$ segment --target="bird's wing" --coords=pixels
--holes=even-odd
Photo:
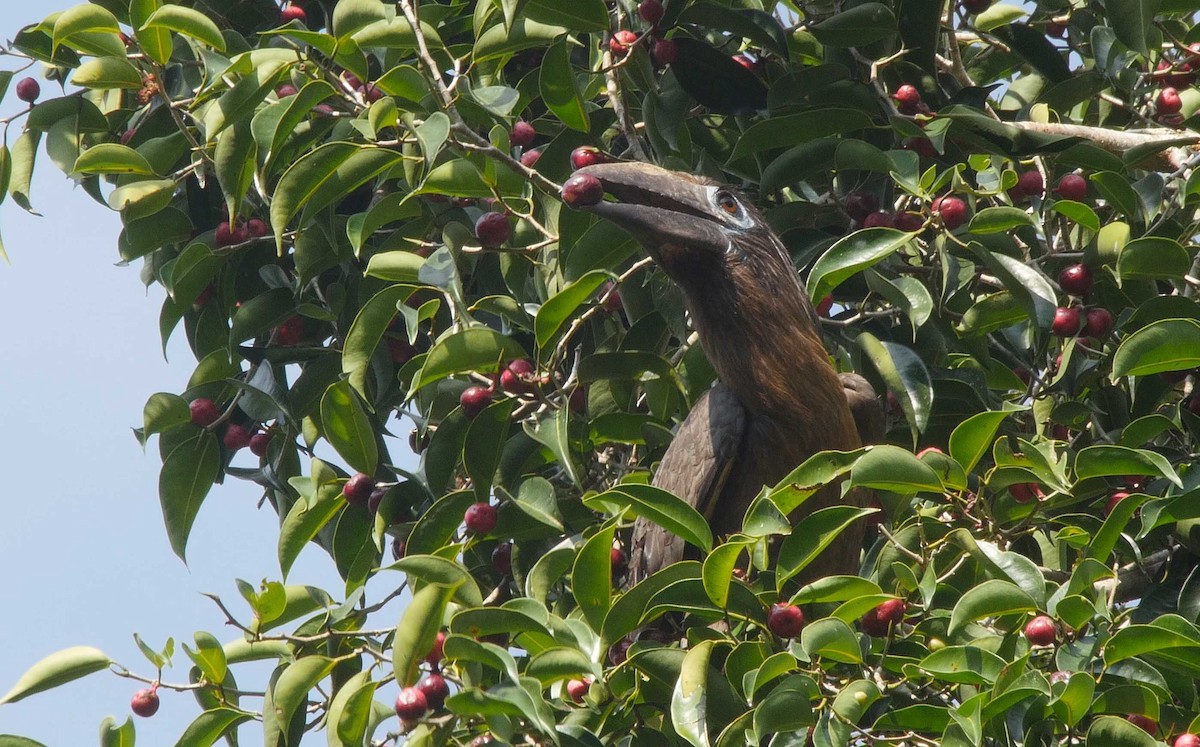
[[[671,492],[693,506],[707,519],[737,457],[745,431],[745,410],[730,388],[718,383],[698,401],[678,430],[655,475],[653,485]],[[629,587],[659,570],[682,559],[684,552],[684,541],[659,525],[639,517],[634,526],[630,550]]]
[[[866,445],[882,443],[885,435],[884,412],[881,404],[871,384],[861,375],[854,373],[838,373],[842,384],[861,444]]]

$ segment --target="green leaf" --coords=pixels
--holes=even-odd
[[[148,399],[143,409],[143,440],[151,436],[191,422],[191,416],[188,402],[177,395],[166,393],[155,393]]]
[[[544,413],[533,424],[526,419],[522,424],[526,434],[532,439],[545,446],[552,452],[569,479],[578,487],[582,484],[579,473],[572,456],[572,442],[570,432],[570,415],[569,408],[561,408]]]
[[[1028,11],[1022,8],[1004,3],[997,3],[976,15],[973,26],[979,31],[986,32],[1008,24],[1016,22],[1028,15]]]
[[[418,283],[420,268],[425,264],[425,259],[418,255],[407,251],[388,251],[373,255],[368,261],[366,275],[393,282],[404,283]]]
[[[334,35],[342,39],[348,37],[355,32],[377,21],[388,21],[388,15],[385,11],[385,5],[371,0],[341,0],[333,10],[331,29]]]
[[[383,569],[399,571],[406,574],[410,580],[420,582],[420,585],[433,584],[456,589],[457,596],[463,604],[473,607],[483,605],[483,600],[476,582],[462,565],[435,555],[406,555],[402,559]]]
[[[474,164],[467,160],[459,158],[447,161],[437,166],[430,172],[421,185],[420,192],[466,197],[492,198],[497,192],[502,197],[520,197],[527,187],[527,183],[513,171],[506,169],[498,171],[495,176],[495,184],[491,184]]]
[[[71,80],[77,85],[87,88],[114,89],[140,89],[143,84],[142,74],[124,57],[97,57],[83,63],[73,74]]]
[[[311,114],[315,106],[338,94],[331,84],[323,80],[317,80],[306,83],[289,101],[284,112],[279,118],[272,133],[263,170],[267,173],[273,173],[276,159],[285,143],[296,134],[296,130]]]
[[[978,413],[963,420],[952,432],[948,444],[951,457],[960,464],[967,473],[971,473],[982,457],[991,450],[995,435],[1003,421],[1013,413],[1025,408],[1002,411],[993,411]]]
[[[612,590],[612,573],[611,552],[615,535],[615,524],[610,523],[585,541],[576,556],[571,573],[571,582],[572,592],[578,605],[586,620],[595,628],[600,628],[611,606]]]
[[[955,605],[950,619],[949,630],[952,634],[968,623],[985,617],[1033,611],[1037,611],[1037,602],[1019,587],[1008,581],[993,579],[973,587],[963,594]]]
[[[257,157],[257,144],[254,140],[249,122],[241,120],[219,138],[215,147],[214,162],[216,175],[224,195],[229,219],[232,224],[236,219],[246,194],[253,182]]]
[[[227,734],[232,734],[238,725],[250,720],[251,714],[232,708],[220,707],[206,711],[196,718],[184,731],[177,743],[178,747],[209,747],[214,744]]]
[[[672,696],[670,714],[676,733],[694,747],[709,747],[707,682],[709,671],[709,664],[714,644],[712,640],[705,640],[689,650],[685,656]]]
[[[872,123],[869,116],[863,111],[852,109],[824,108],[822,109],[764,119],[750,126],[739,138],[729,159],[730,163],[762,151],[788,147],[827,136],[845,133],[870,127]],[[896,232],[889,229],[875,229]]]
[[[504,398],[487,407],[470,421],[464,443],[463,463],[479,501],[486,502],[492,491],[493,479],[497,470],[508,435],[511,416],[516,400],[509,398]]]
[[[583,303],[587,301],[603,283],[611,277],[607,272],[596,270],[590,272],[564,288],[549,299],[539,308],[535,318],[534,329],[538,347],[544,349],[549,347],[567,321]]]
[[[160,7],[152,13],[141,27],[145,29],[159,28],[177,32],[197,40],[221,52],[225,52],[226,46],[221,31],[211,19],[199,11],[180,5],[171,4]]]
[[[834,47],[861,47],[886,38],[897,33],[897,22],[892,10],[882,3],[867,2],[839,12],[809,29],[822,45]]]
[[[1089,176],[1090,180],[1097,188],[1105,199],[1122,215],[1131,220],[1140,219],[1142,212],[1142,205],[1140,199],[1126,177],[1116,172],[1108,171],[1094,173]],[[1137,4],[1146,0],[1135,0],[1131,4]]]
[[[886,228],[869,228],[854,232],[834,243],[814,264],[808,279],[810,298],[816,300],[824,298],[843,282],[865,269],[874,265],[890,256],[913,240],[912,234]]]
[[[363,744],[372,712],[372,699],[379,683],[370,680],[371,672],[365,671],[354,675],[337,690],[330,702],[327,717],[327,727],[330,747],[350,747]]]
[[[122,213],[122,219],[127,224],[135,220],[159,213],[169,205],[177,185],[172,179],[140,181],[117,187],[109,196],[107,201],[110,208]]]
[[[1145,731],[1131,723],[1125,717],[1111,716],[1099,716],[1089,726],[1086,737],[1086,743],[1090,745],[1103,745],[1103,747],[1159,747],[1161,743]],[[1140,3],[1129,3],[1133,5]]]
[[[476,371],[485,373],[497,371],[500,363],[526,357],[525,351],[516,341],[489,328],[475,327],[462,330],[440,340],[431,348],[420,371],[413,380],[413,389],[418,389],[457,373]]]
[[[268,94],[272,92],[279,79],[286,73],[288,66],[285,62],[277,59],[265,60],[253,68],[217,99],[205,112],[203,126],[207,137],[210,141],[226,128],[245,119],[251,118],[254,112],[262,103]]]
[[[1083,203],[1067,200],[1057,200],[1052,204],[1052,209],[1083,227],[1095,232],[1101,229],[1099,217],[1091,207]]]
[[[810,700],[810,682],[803,676],[792,676],[772,689],[762,701],[758,703],[753,713],[754,733],[763,736],[772,734],[803,731],[805,727],[814,724],[814,717]]]
[[[950,646],[934,652],[917,664],[920,669],[933,675],[936,679],[948,682],[980,685],[994,683],[1007,663],[1005,660],[988,650],[974,646]]]
[[[201,505],[212,485],[220,474],[220,451],[216,436],[210,432],[204,431],[176,446],[165,457],[159,479],[159,496],[169,540],[175,553],[186,562],[185,551],[190,530]]]
[[[16,683],[0,700],[0,704],[16,702],[26,697],[58,686],[109,667],[112,662],[104,653],[94,647],[78,646],[61,650],[42,659],[25,672]]]
[[[149,162],[137,151],[127,146],[111,143],[104,143],[89,148],[82,153],[76,161],[72,171],[83,173],[119,173],[149,175],[155,173]]]
[[[224,681],[229,668],[225,652],[220,642],[209,633],[200,631],[193,634],[197,649],[193,652],[183,643],[184,650],[200,670],[204,677],[211,682],[219,684]]]
[[[859,519],[873,513],[873,509],[865,509],[847,505],[835,505],[816,510],[796,523],[791,534],[785,539],[780,549],[776,567],[777,585],[782,592],[787,581],[795,576],[815,560],[821,552],[837,540],[842,531]]]
[[[1200,652],[1200,636],[1186,634],[1153,624],[1147,625],[1132,625],[1120,629],[1106,642],[1103,653],[1105,664],[1111,666],[1122,661],[1147,654],[1161,653],[1175,649],[1187,649],[1178,653],[1193,657]]]
[[[341,457],[356,471],[370,475],[374,473],[378,460],[378,450],[374,429],[362,403],[352,389],[349,381],[339,381],[329,386],[322,398],[320,408],[323,434]]]
[[[1004,206],[986,208],[977,212],[971,219],[968,225],[968,231],[977,234],[988,234],[1008,232],[1023,226],[1036,226],[1034,219],[1022,209]]]
[[[712,531],[704,517],[688,503],[667,491],[649,485],[633,483],[623,483],[603,493],[583,499],[585,504],[592,507],[613,504],[622,507],[626,506],[637,515],[659,525],[693,545],[707,551],[711,549],[713,540]]]
[[[277,550],[282,574],[285,578],[302,550],[346,505],[341,498],[341,485],[335,482],[322,483],[314,488],[308,478],[293,478],[293,488],[296,480],[303,480],[308,491],[301,490],[301,496],[292,506],[283,520],[280,530]]]
[[[857,637],[851,627],[843,620],[831,617],[815,621],[803,628],[800,638],[801,647],[810,658],[824,658],[835,662],[849,664],[858,664],[863,661]]]
[[[1142,376],[1169,371],[1184,371],[1200,366],[1200,322],[1192,319],[1160,319],[1149,324],[1123,339],[1113,357],[1113,377]]]
[[[522,17],[515,20],[509,29],[501,23],[493,25],[478,35],[475,41],[472,58],[476,63],[531,47],[547,45],[569,31],[568,27],[562,25],[542,23],[529,18]],[[607,16],[604,23],[604,28],[608,27]]]
[[[559,41],[552,45],[546,52],[540,68],[539,85],[542,98],[546,105],[566,127],[582,132],[589,132],[589,122],[586,108],[577,83],[566,41]]]
[[[786,33],[776,18],[764,11],[752,8],[728,8],[712,2],[702,2],[690,5],[678,17],[678,23],[694,24],[721,31],[726,31],[749,40],[775,54],[785,58],[789,56],[789,52]]]
[[[1154,21],[1159,5],[1159,0],[1124,0],[1105,8],[1110,27],[1120,41],[1144,57],[1148,57],[1151,44],[1157,49],[1159,35],[1154,26]]]
[[[134,30],[139,47],[154,61],[160,65],[164,65],[169,61],[172,50],[172,39],[169,30],[158,28],[145,28],[144,24],[156,10],[162,6],[162,0],[131,0],[129,7],[130,16],[129,21],[131,26]]]
[[[851,471],[851,485],[908,494],[925,491],[941,493],[945,488],[934,470],[907,450],[889,445],[866,446],[865,452],[855,463]]]
[[[419,676],[419,665],[432,649],[437,634],[442,625],[442,619],[447,605],[454,593],[454,587],[428,585],[414,593],[412,599],[405,609],[396,630],[392,653],[393,671],[399,684],[406,686],[414,684]]]
[[[521,7],[522,15],[538,23],[560,26],[579,32],[600,32],[609,30],[609,18],[603,0],[573,0],[569,3],[563,3],[556,0],[528,0]]]
[[[322,680],[328,676],[337,662],[323,656],[305,656],[284,667],[272,689],[272,703],[274,707],[271,717],[275,718],[281,730],[286,732],[293,715],[307,699],[309,693]]]
[[[704,560],[702,576],[704,588],[713,604],[724,609],[728,604],[730,585],[733,579],[733,572],[742,553],[754,544],[749,541],[736,541],[732,540],[716,547]]]
[[[404,286],[390,286],[380,291],[363,304],[346,335],[342,350],[342,369],[351,385],[364,399],[368,399],[367,380],[371,359],[386,331],[397,314],[397,306],[412,294],[412,289]]]
[[[67,43],[70,38],[80,34],[90,34],[107,33],[116,36],[120,31],[117,18],[109,11],[95,4],[82,4],[73,6],[59,15],[54,22],[52,34],[52,48],[56,49],[62,44]]]
[[[1118,256],[1117,267],[1117,276],[1122,280],[1133,278],[1154,278],[1181,279],[1190,272],[1191,258],[1187,250],[1175,240],[1162,237],[1143,237],[1131,241],[1122,248]]]
[[[1094,477],[1129,475],[1152,475],[1166,478],[1182,489],[1184,484],[1167,459],[1162,455],[1153,451],[1113,445],[1095,445],[1080,450],[1076,457],[1075,466],[1076,475],[1079,480]]]
[[[124,723],[118,726],[114,718],[110,716],[105,718],[101,723],[100,730],[100,747],[134,747],[135,741],[135,729],[132,717],[127,717]],[[12,745],[5,745],[4,736],[0,736],[0,745],[7,747],[15,747]]]
[[[930,374],[920,356],[909,347],[897,343],[880,340],[868,332],[863,332],[856,338],[856,342],[868,356],[872,364],[883,379],[889,390],[893,392],[908,421],[914,444],[918,443],[920,433],[926,429],[933,402],[933,387]]]

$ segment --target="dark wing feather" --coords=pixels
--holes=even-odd
[[[745,431],[745,410],[731,390],[719,382],[699,400],[679,428],[654,477],[653,485],[673,493],[694,507],[708,519],[716,499],[720,494],[740,449]],[[630,552],[630,568],[628,585],[632,586],[657,571],[684,558],[684,543],[682,539],[656,524],[639,517],[633,528]]]
[[[866,445],[883,443],[885,433],[884,414],[883,407],[872,386],[864,377],[855,373],[838,373],[854,420],[861,444]]]

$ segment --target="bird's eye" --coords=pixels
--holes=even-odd
[[[737,215],[740,211],[740,206],[736,199],[729,193],[723,192],[717,195],[717,203],[722,210],[731,215]]]

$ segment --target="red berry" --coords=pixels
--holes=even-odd
[[[1060,307],[1056,309],[1054,318],[1051,327],[1051,332],[1056,335],[1062,337],[1072,337],[1079,333],[1082,324],[1080,310],[1076,307]]]
[[[1131,495],[1129,492],[1119,491],[1112,494],[1105,505],[1104,512],[1106,516],[1110,515],[1117,505]]]
[[[596,164],[611,163],[615,160],[606,153],[593,146],[580,146],[572,151],[570,158],[571,164],[573,169],[579,169]]]
[[[137,715],[141,717],[148,718],[154,715],[159,708],[160,700],[155,688],[153,687],[139,690],[134,694],[131,700],[130,705],[131,710]]]
[[[256,456],[263,457],[267,456],[271,435],[266,432],[257,432],[251,436],[249,444],[250,451]]]
[[[254,434],[247,428],[237,423],[231,423],[227,427],[223,436],[223,443],[226,449],[230,451],[236,451],[249,446],[251,439]]]
[[[1112,328],[1114,320],[1112,314],[1107,309],[1101,308],[1092,308],[1087,311],[1083,328],[1083,333],[1087,336],[1098,338],[1102,338],[1106,336]]]
[[[467,388],[460,396],[460,404],[465,415],[469,418],[473,418],[489,405],[492,403],[493,393],[490,388],[476,385]]]
[[[961,5],[966,12],[972,14],[978,14],[988,9],[992,5],[992,0],[961,0]]]
[[[603,200],[604,190],[602,183],[594,175],[586,174],[575,174],[565,182],[562,189],[562,198],[565,203],[572,207],[588,206],[598,204]]]
[[[1017,483],[1009,486],[1008,489],[1014,501],[1020,504],[1026,504],[1036,500],[1040,500],[1042,496],[1042,492],[1040,486],[1035,483]]]
[[[349,504],[359,506],[365,506],[375,488],[375,479],[369,475],[362,473],[357,473],[346,482],[343,488],[343,494]]]
[[[743,54],[739,54],[732,57],[733,61],[740,65],[753,74],[758,75],[761,71],[761,62],[753,60]]]
[[[15,87],[15,91],[18,98],[23,101],[31,104],[36,101],[40,94],[40,85],[37,80],[31,77],[26,77],[17,82]]]
[[[939,215],[945,228],[952,231],[965,224],[967,215],[967,207],[965,202],[960,198],[948,195],[936,199],[932,205],[932,213]]]
[[[302,317],[298,316],[291,316],[275,329],[275,343],[281,346],[290,346],[298,344],[303,340],[304,334],[304,322]]]
[[[1071,672],[1063,670],[1057,670],[1051,674],[1049,678],[1052,685],[1069,681],[1071,676]]]
[[[293,4],[289,4],[282,9],[280,13],[280,23],[285,24],[293,20],[297,20],[303,23],[306,21],[306,14],[303,8]]]
[[[1200,736],[1190,733],[1184,733],[1175,738],[1173,743],[1173,747],[1200,747]]]
[[[1056,191],[1062,199],[1077,201],[1081,201],[1086,198],[1088,190],[1087,181],[1081,174],[1065,174],[1059,181],[1056,187]]]
[[[905,211],[897,214],[895,220],[895,227],[899,230],[907,232],[915,232],[921,230],[925,222],[919,214]]]
[[[657,67],[664,67],[673,64],[676,60],[678,56],[678,47],[676,42],[672,39],[660,39],[655,41],[651,51],[652,60]]]
[[[127,145],[135,136],[137,132],[137,128],[130,128],[121,134],[120,139],[120,144]]]
[[[521,156],[519,160],[522,165],[532,169],[539,162],[542,152],[539,150],[526,150]]]
[[[1024,626],[1024,636],[1030,644],[1037,646],[1044,646],[1053,645],[1057,640],[1057,627],[1053,619],[1045,615],[1038,615],[1031,620]]]
[[[473,534],[486,535],[493,530],[497,522],[497,509],[488,503],[478,502],[471,505],[464,514],[464,522],[467,530]]]
[[[1022,195],[1027,196],[1042,195],[1044,188],[1044,181],[1041,173],[1035,170],[1025,172],[1020,175],[1016,186]]]
[[[919,105],[922,101],[921,95],[918,89],[914,85],[906,84],[899,87],[892,96],[896,103],[898,109],[902,114],[912,115],[917,113]]]
[[[626,555],[622,549],[618,547],[613,547],[610,552],[610,560],[613,577],[619,577],[624,574],[627,566],[627,559]]]
[[[912,137],[906,139],[902,144],[902,148],[906,150],[910,150],[922,156],[933,158],[938,155],[936,149],[933,144],[928,138],[920,137]]]
[[[278,98],[284,98],[288,96],[294,95],[299,91],[296,87],[290,84],[282,84],[275,91]]]
[[[246,228],[250,237],[259,238],[266,236],[268,233],[268,227],[265,222],[257,218],[252,218],[246,223]]]
[[[1175,114],[1181,111],[1182,107],[1182,101],[1178,92],[1174,87],[1167,87],[1162,89],[1158,95],[1156,102],[1156,112],[1160,115],[1168,115]]]
[[[860,625],[864,632],[875,637],[885,637],[892,626],[901,622],[907,610],[906,603],[900,599],[892,599],[882,603],[865,614],[860,620]]]
[[[632,45],[636,43],[638,39],[638,35],[632,31],[628,30],[618,30],[612,37],[609,42],[610,51],[615,55],[619,57],[624,57],[628,52]]]
[[[862,224],[864,228],[880,227],[895,228],[895,218],[894,214],[884,211],[878,211],[870,214],[864,219]]]
[[[569,698],[576,703],[582,703],[589,690],[590,685],[588,680],[584,679],[570,679],[565,687]]]
[[[828,294],[815,305],[815,310],[820,317],[827,317],[832,307],[834,300],[831,294]]]
[[[515,394],[532,394],[536,389],[535,369],[531,361],[523,358],[510,362],[500,375],[500,385],[505,391]]]
[[[510,132],[510,143],[514,146],[525,147],[533,143],[537,133],[534,127],[529,123],[523,120],[519,120],[513,126]]]
[[[233,243],[239,244],[249,240],[250,236],[250,232],[248,226],[243,223],[234,227],[232,234]]]
[[[1153,735],[1157,733],[1158,727],[1158,723],[1153,719],[1141,714],[1131,714],[1127,716],[1127,720],[1131,723],[1149,734]]]
[[[234,243],[234,233],[228,221],[221,221],[218,225],[215,231],[214,238],[215,243],[218,248],[230,245]]]
[[[642,0],[637,7],[638,13],[642,19],[652,26],[657,26],[662,19],[665,13],[664,8],[660,0]]]
[[[367,101],[373,103],[381,99],[385,94],[385,92],[373,83],[366,85],[362,90]]]
[[[476,236],[484,247],[499,247],[511,236],[511,227],[507,214],[498,212],[489,212],[484,214],[476,221],[475,228]]]
[[[492,565],[495,570],[502,574],[508,574],[512,568],[512,543],[505,542],[497,545],[492,552],[491,559]]]
[[[1059,276],[1059,284],[1063,291],[1073,295],[1080,296],[1086,295],[1093,285],[1093,272],[1084,264],[1074,264],[1063,269]]]
[[[443,652],[446,636],[443,631],[438,631],[431,649],[425,658],[426,662],[435,666],[439,664],[443,658]]]
[[[450,693],[448,684],[443,676],[433,672],[420,680],[415,687],[424,694],[429,709],[437,710],[441,708]]]
[[[197,398],[189,403],[191,422],[196,425],[202,427],[208,427],[217,421],[221,414],[219,409],[212,400],[205,398]]]
[[[767,627],[775,635],[782,638],[792,638],[799,634],[804,624],[804,617],[800,607],[786,603],[775,603],[767,615]]]
[[[395,710],[402,722],[414,722],[421,718],[430,707],[426,695],[417,686],[403,687],[395,702]]]
[[[845,202],[845,209],[850,218],[860,223],[864,221],[867,216],[879,209],[878,200],[874,194],[869,192],[856,191],[847,194]]]

